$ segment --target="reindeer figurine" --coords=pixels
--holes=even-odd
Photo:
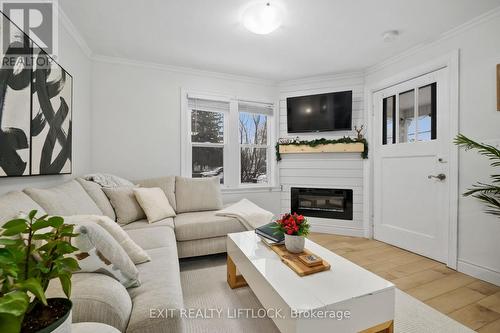
[[[363,133],[362,133],[364,129],[364,125],[361,125],[359,129],[358,128],[355,124],[354,129],[357,133],[357,138],[358,140],[362,140],[364,138]]]

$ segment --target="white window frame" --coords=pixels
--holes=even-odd
[[[229,190],[274,188],[276,183],[277,176],[275,175],[276,167],[276,162],[274,157],[275,149],[273,143],[276,139],[276,103],[274,102],[243,98],[238,98],[237,96],[212,93],[199,92],[191,90],[181,89],[181,150],[181,159],[180,163],[181,175],[185,177],[192,177],[192,147],[224,147],[223,168],[224,166],[224,184],[221,184],[222,189]],[[268,183],[258,184],[241,183],[241,156],[239,134],[239,116],[238,101],[271,104],[273,105],[273,115],[267,115],[268,137],[266,146],[262,145],[262,148],[267,148],[267,170]],[[192,110],[188,104],[188,98],[195,98],[225,102],[229,102],[230,106],[228,112],[224,112],[224,143],[195,143],[191,142],[191,114]],[[250,147],[255,147],[258,145],[247,145]]]
[[[267,132],[266,145],[248,144],[240,144],[239,129],[238,132],[238,186],[241,188],[252,187],[250,188],[263,187],[268,187],[272,186],[273,182],[272,175],[272,158],[271,151],[273,150],[272,143],[272,132],[273,128],[272,123],[274,116],[269,115],[260,113],[253,113],[256,114],[263,115],[267,117]],[[248,183],[241,183],[241,148],[266,148],[266,159],[267,163],[266,168],[266,173],[268,181],[267,183],[256,184]],[[247,113],[252,114],[252,112],[246,112],[238,110],[238,127],[239,125],[239,117],[240,113]],[[273,114],[275,109],[273,105]],[[247,100],[243,102],[249,103]]]

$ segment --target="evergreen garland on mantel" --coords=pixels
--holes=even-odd
[[[344,143],[364,143],[364,151],[360,153],[363,159],[368,159],[368,141],[364,138],[360,139],[356,138],[355,139],[348,137],[343,137],[339,139],[334,139],[332,140],[323,138],[319,139],[311,140],[306,140],[296,141],[284,143],[276,143],[276,158],[278,162],[282,159],[278,148],[282,145],[295,145],[297,146],[302,145],[306,145],[311,147],[315,147],[319,145],[333,144]]]

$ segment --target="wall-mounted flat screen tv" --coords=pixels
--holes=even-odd
[[[320,132],[329,131],[343,131],[352,129],[352,91],[344,91],[314,95],[287,98],[287,125],[289,133]]]

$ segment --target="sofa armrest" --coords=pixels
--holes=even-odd
[[[122,332],[126,332],[132,308],[132,302],[130,296],[124,286],[114,279],[104,274],[90,273],[75,273],[72,278],[72,293],[70,298],[73,303],[72,314],[73,322],[98,322],[110,325],[116,328]],[[47,291],[47,297],[65,297],[60,284],[58,280],[52,280]]]

